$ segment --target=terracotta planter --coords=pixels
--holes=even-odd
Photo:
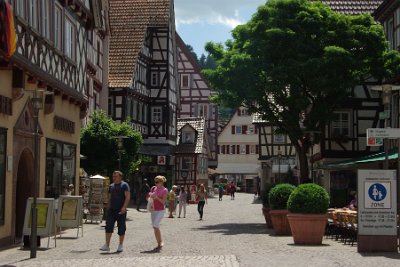
[[[287,216],[290,226],[294,241],[295,244],[312,245],[318,245],[322,244],[322,241],[324,234],[328,216],[327,214],[307,214],[293,213],[289,213]]]
[[[270,210],[270,214],[274,231],[276,235],[291,235],[291,229],[287,218],[288,210]]]
[[[265,217],[266,224],[268,228],[272,228],[273,227],[272,224],[270,213],[269,213],[271,209],[269,208],[267,208],[263,207],[262,209],[264,217]]]

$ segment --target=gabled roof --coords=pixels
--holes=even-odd
[[[184,144],[180,143],[180,135],[178,135],[178,137],[176,149],[176,153],[199,154],[203,153],[203,146],[207,141],[205,133],[206,129],[205,118],[201,117],[190,117],[188,118],[179,118],[177,122],[177,130],[181,132],[181,129],[187,125],[189,125],[195,130],[197,134],[196,139],[194,144]]]
[[[129,87],[133,77],[140,50],[142,49],[146,32],[148,27],[157,26],[168,26],[171,7],[171,0],[112,0],[110,3],[110,23],[111,31],[109,55],[109,87],[113,88],[120,87]]]
[[[383,1],[384,0],[322,0],[321,2],[329,6],[334,11],[338,13],[349,15],[372,14],[370,13],[374,12]]]

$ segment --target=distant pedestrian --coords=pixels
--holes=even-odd
[[[205,190],[204,184],[200,184],[198,192],[196,194],[196,200],[198,200],[198,212],[200,216],[200,220],[202,220],[203,216],[203,212],[205,204],[207,204],[207,193]]]
[[[123,177],[123,173],[119,171],[114,171],[112,177],[114,182],[109,186],[108,197],[108,207],[106,223],[105,231],[106,233],[106,243],[99,250],[106,251],[110,251],[110,242],[114,227],[116,221],[117,221],[119,240],[119,244],[116,252],[123,252],[123,245],[126,229],[126,223],[127,209],[130,199],[130,188],[127,182],[122,181]]]
[[[176,194],[177,186],[175,185],[173,185],[171,191],[169,193],[168,197],[168,201],[169,217],[167,218],[174,218],[173,214],[175,210],[176,206]]]
[[[219,196],[219,201],[222,201],[222,199],[224,192],[224,188],[222,184],[220,184],[218,188]]]
[[[235,185],[232,183],[230,187],[230,190],[231,200],[234,200],[235,199],[235,195],[236,189]]]
[[[165,214],[165,204],[167,200],[168,192],[167,188],[164,187],[164,183],[166,182],[166,177],[159,175],[155,177],[154,184],[155,182],[155,188],[153,187],[150,193],[150,196],[153,200],[153,207],[151,211],[151,220],[154,231],[155,236],[157,243],[157,247],[153,250],[158,251],[162,250],[163,245],[160,228],[160,223],[163,218]]]
[[[178,198],[179,204],[179,211],[178,218],[182,217],[181,216],[181,212],[183,207],[183,216],[185,219],[186,215],[186,210],[188,194],[187,193],[184,186],[181,186],[180,191]]]
[[[143,183],[138,193],[139,193],[137,197],[137,210],[140,211],[141,204],[144,202],[146,202],[148,196],[147,196],[150,191],[150,187],[147,181],[147,179],[144,179]]]

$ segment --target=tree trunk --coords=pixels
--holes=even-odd
[[[300,183],[304,183],[309,181],[309,170],[308,161],[306,153],[306,150],[302,147],[301,146],[299,152],[298,150],[300,173],[300,178],[299,176]]]

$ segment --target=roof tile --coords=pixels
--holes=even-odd
[[[139,53],[143,45],[147,27],[154,26],[168,26],[171,6],[171,0],[112,0],[110,3],[110,21],[111,33],[109,55],[109,87],[113,88],[120,87],[127,87],[131,84],[134,73],[135,66],[138,59]]]
[[[322,0],[322,4],[323,3],[331,7],[332,10],[338,13],[350,15],[371,14],[372,12],[376,10],[383,1],[384,0]]]

